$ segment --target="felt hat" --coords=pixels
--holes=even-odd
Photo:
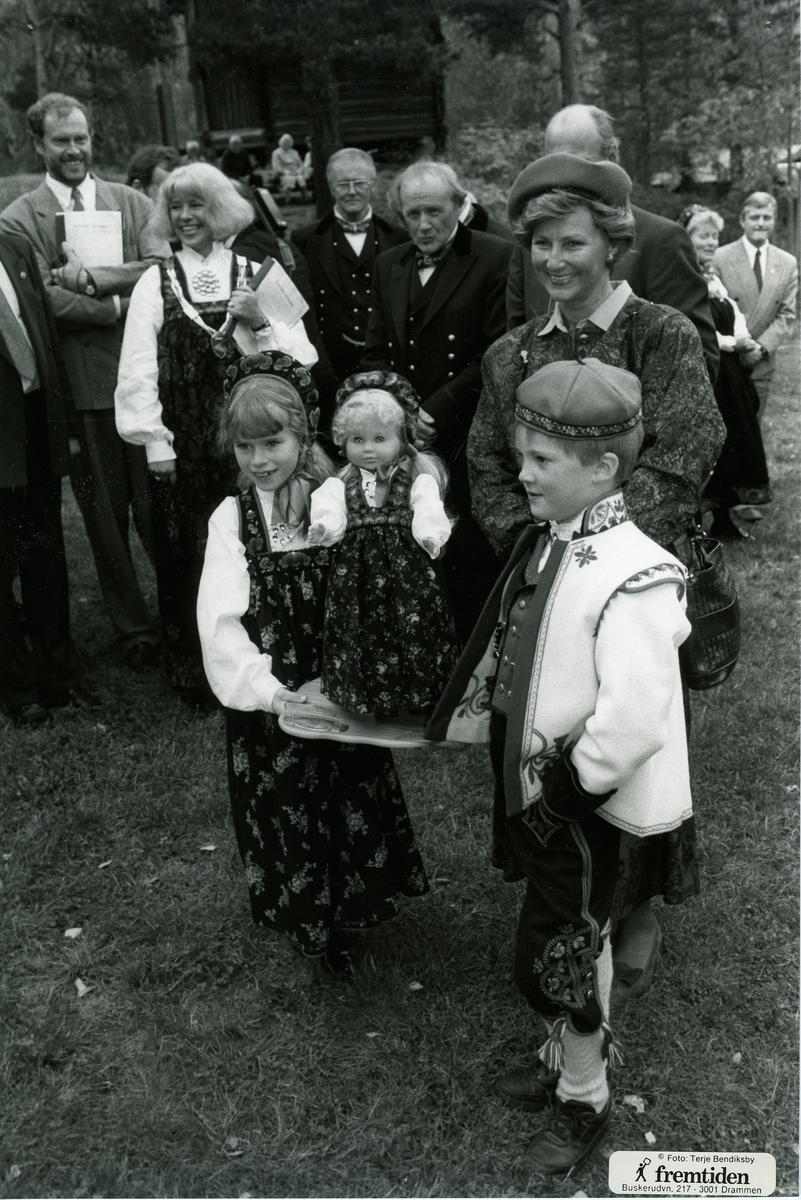
[[[640,380],[633,373],[590,358],[583,361],[570,360],[551,363],[538,370],[517,387],[514,415],[516,420],[551,436],[569,439],[605,439],[622,434],[636,427],[642,420]]]
[[[420,403],[418,395],[411,383],[404,377],[393,372],[375,370],[354,374],[345,379],[336,394],[335,404],[337,412],[346,401],[359,392],[374,390],[384,391],[390,394],[404,411],[405,417],[404,425],[408,444],[413,445],[417,430],[417,420]]]
[[[543,157],[525,167],[512,185],[507,204],[509,220],[513,226],[519,219],[527,202],[534,197],[553,190],[562,189],[591,195],[612,206],[624,208],[628,205],[632,184],[630,177],[619,165],[610,161],[593,162],[568,153],[555,153]]]

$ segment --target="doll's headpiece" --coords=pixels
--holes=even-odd
[[[223,385],[224,398],[228,400],[234,388],[245,380],[256,380],[260,377],[270,376],[282,379],[293,387],[298,393],[305,409],[311,434],[316,431],[320,413],[319,395],[309,370],[299,362],[283,352],[264,352],[245,356],[228,367]]]
[[[420,405],[419,397],[409,381],[396,373],[376,370],[354,374],[345,379],[336,395],[336,408],[337,412],[355,393],[371,390],[378,390],[387,392],[394,398],[404,412],[404,425],[407,443],[413,447],[417,431],[417,418]]]
[[[550,436],[568,439],[606,439],[625,433],[637,426],[642,420],[640,380],[632,373],[593,358],[582,361],[560,361],[546,365],[523,382],[516,390],[515,419]]]

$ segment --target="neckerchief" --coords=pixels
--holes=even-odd
[[[181,288],[173,265],[167,265],[166,270],[171,287],[186,317],[209,334],[213,353],[220,358],[225,358],[230,343],[229,334],[236,319],[232,314],[228,314],[221,328],[217,331],[206,323]],[[238,255],[234,255],[237,267],[237,273],[234,288],[245,287],[247,280],[247,259]]]

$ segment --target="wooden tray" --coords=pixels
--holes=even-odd
[[[289,703],[279,718],[279,725],[288,734],[298,737],[383,746],[395,749],[412,749],[424,747],[465,748],[459,743],[431,742],[424,737],[424,718],[400,717],[380,722],[372,714],[354,714],[328,700],[320,691],[320,679],[302,685],[297,692],[308,697],[304,704]]]

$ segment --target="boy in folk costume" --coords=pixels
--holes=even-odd
[[[487,741],[503,765],[506,846],[528,883],[516,934],[515,981],[533,1009],[544,1018],[549,1033],[534,1067],[519,1067],[501,1078],[497,1088],[507,1104],[547,1114],[528,1151],[532,1167],[554,1174],[580,1166],[604,1135],[612,1111],[603,1046],[613,1050],[608,1022],[612,972],[609,919],[617,872],[620,830],[644,837],[675,828],[692,812],[685,727],[677,651],[691,630],[685,615],[685,569],[627,519],[623,485],[633,469],[642,440],[640,383],[630,372],[589,359],[550,363],[522,383],[515,394],[515,443],[534,524],[522,532],[428,728],[432,740]]]

